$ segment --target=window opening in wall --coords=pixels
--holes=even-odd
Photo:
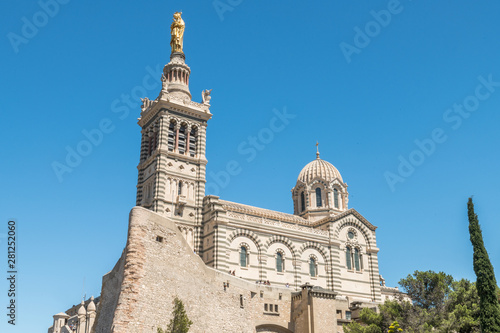
[[[312,277],[316,277],[317,275],[317,264],[315,259],[311,257],[309,263],[310,276]]]
[[[243,308],[244,306],[243,300],[243,296],[244,295],[240,294],[240,307]]]
[[[282,293],[279,293],[279,300],[282,300]]]
[[[278,306],[276,303],[275,308],[275,312],[278,312]]]
[[[346,311],[345,314],[345,316],[347,320],[351,320],[352,319],[351,312],[352,311]]]
[[[339,208],[339,197],[338,190],[336,189],[334,189],[334,206],[335,208]]]
[[[171,122],[169,126],[168,133],[167,143],[168,147],[168,151],[172,152],[174,151],[175,143],[175,136],[176,138],[175,131],[175,126],[174,122]]]
[[[350,247],[346,247],[346,265],[348,270],[350,270],[352,269],[351,256],[351,249]]]
[[[300,207],[302,213],[305,209],[305,197],[304,192],[301,192],[301,205]]]
[[[283,272],[283,257],[282,253],[278,252],[276,256],[276,268],[277,272]]]
[[[247,267],[248,261],[247,255],[248,256],[247,252],[247,248],[245,246],[241,246],[240,251],[240,266],[243,267]]]
[[[189,142],[189,154],[192,158],[193,157],[196,155],[196,151],[197,135],[198,135],[197,130],[196,128],[193,128],[190,133]]]
[[[157,236],[156,239],[157,242],[162,242],[163,241],[163,237],[159,236]]]
[[[157,133],[155,132],[151,132],[149,133],[148,142],[148,158],[152,153],[157,147]]]
[[[321,207],[322,205],[322,199],[321,192],[321,188],[317,187],[319,188],[316,188],[316,205],[317,207]]]
[[[360,267],[359,249],[357,248],[355,248],[354,253],[354,257],[355,267],[356,271],[360,271],[361,270]]]
[[[268,303],[264,304],[264,311],[266,311],[267,313],[268,309],[268,304],[266,304]]]
[[[179,131],[178,148],[178,150],[180,154],[184,154],[186,150],[186,125],[184,124],[180,127]]]
[[[182,181],[179,181],[178,188],[178,195],[182,195],[182,185],[183,185]]]

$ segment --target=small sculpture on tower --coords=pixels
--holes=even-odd
[[[177,53],[175,52],[183,53],[183,37],[185,28],[185,24],[181,17],[182,12],[175,12],[173,18],[173,22],[171,26],[171,40],[170,44],[172,49],[172,53]]]
[[[202,91],[202,103],[206,105],[210,105],[211,96],[210,96],[212,89],[208,90],[209,89]]]

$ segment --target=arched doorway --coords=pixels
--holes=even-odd
[[[256,326],[256,332],[259,333],[293,333],[293,331],[279,325],[273,324],[264,324]]]

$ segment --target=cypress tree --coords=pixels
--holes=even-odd
[[[188,333],[189,329],[192,324],[192,322],[188,317],[184,308],[183,302],[177,297],[174,300],[174,304],[173,317],[170,322],[167,328],[167,332],[172,333]]]
[[[157,333],[188,333],[189,329],[192,324],[192,322],[188,317],[184,308],[183,302],[177,297],[175,297],[174,302],[173,318],[170,321],[166,330],[164,330],[160,327],[157,328]]]
[[[481,331],[484,333],[500,333],[500,306],[496,294],[497,287],[493,267],[490,262],[488,254],[484,246],[482,235],[477,216],[474,211],[474,206],[471,198],[468,199],[468,212],[470,239],[473,247],[473,264],[475,273],[477,277],[477,288],[480,299],[480,317]]]

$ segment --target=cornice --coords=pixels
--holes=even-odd
[[[324,224],[330,222],[335,222],[348,216],[351,215],[355,216],[358,220],[362,222],[367,228],[373,231],[374,231],[378,228],[372,224],[358,212],[353,208],[351,208],[339,214],[333,215],[328,216],[314,223],[313,226],[316,226]]]
[[[228,201],[220,200],[220,202],[224,209],[235,212],[257,216],[288,222],[296,223],[307,226],[312,226],[307,220],[295,215],[256,207]]]
[[[184,115],[200,119],[205,121],[209,120],[212,116],[209,109],[209,105],[200,103],[194,102],[188,99],[179,99],[175,97],[171,96],[167,94],[167,95],[160,99],[156,99],[147,109],[141,112],[141,116],[138,120],[138,124],[142,127],[146,124],[156,115],[164,109],[178,112]]]

